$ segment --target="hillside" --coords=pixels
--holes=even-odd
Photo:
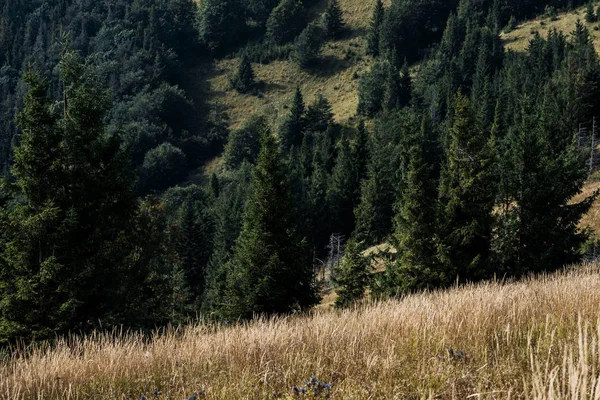
[[[154,335],[149,340],[136,335],[93,335],[84,339],[72,338],[58,343],[57,348],[33,347],[26,358],[20,349],[0,365],[0,399],[134,399],[158,389],[163,399],[183,399],[197,391],[203,391],[205,399],[293,399],[291,388],[295,385],[302,389],[311,376],[332,385],[329,399],[501,399],[516,398],[539,399],[586,399],[599,397],[600,340],[597,317],[600,312],[600,277],[595,266],[585,266],[571,272],[541,277],[518,283],[490,283],[442,292],[417,295],[339,313],[325,312],[308,316],[257,320],[246,325],[219,328],[203,325]]]
[[[301,87],[307,102],[312,102],[318,93],[322,93],[331,102],[336,119],[341,123],[347,121],[355,115],[358,101],[357,89],[358,85],[358,78],[362,72],[369,69],[371,58],[365,55],[366,34],[375,0],[341,0],[339,4],[343,12],[343,17],[348,29],[346,35],[340,40],[327,42],[324,46],[320,64],[314,68],[314,72],[306,72],[289,60],[271,62],[267,65],[253,64],[257,78],[264,85],[261,95],[242,95],[230,89],[229,78],[233,73],[240,59],[236,58],[216,61],[208,80],[210,90],[208,94],[212,103],[219,102],[229,115],[231,128],[237,128],[251,113],[259,113],[269,116],[274,122],[286,115],[286,110],[296,87]],[[323,0],[309,10],[313,18],[321,14],[327,2]]]
[[[521,23],[513,30],[507,33],[502,33],[502,37],[505,43],[506,48],[516,51],[524,51],[528,46],[536,31],[545,38],[548,30],[556,29],[566,34],[572,33],[578,20],[582,21],[590,30],[594,37],[594,45],[597,51],[600,51],[600,35],[598,32],[600,25],[598,22],[592,23],[585,22],[585,13],[586,7],[581,7],[567,13],[560,13],[555,17],[543,16]]]

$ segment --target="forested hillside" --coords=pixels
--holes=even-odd
[[[570,30],[534,34],[526,47],[513,51],[504,47],[511,32],[529,18],[571,12],[584,2],[553,0],[397,0],[366,3],[355,0],[135,0],[65,0],[40,1],[6,0],[0,15],[0,164],[3,170],[0,197],[0,344],[13,343],[17,339],[47,339],[70,331],[85,332],[120,325],[136,329],[184,323],[200,315],[223,322],[304,311],[318,304],[324,286],[337,287],[337,307],[348,307],[368,293],[376,299],[502,276],[519,278],[533,272],[553,271],[596,254],[596,238],[579,223],[597,198],[597,192],[580,192],[597,167],[597,130],[600,107],[600,60],[592,38],[599,12],[592,4]],[[397,251],[379,256],[386,267],[373,272],[365,248],[388,241]]]

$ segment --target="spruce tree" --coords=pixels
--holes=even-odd
[[[228,277],[229,303],[226,313],[232,317],[250,318],[256,314],[287,313],[296,310],[303,310],[315,304],[317,300],[312,274],[312,268],[305,242],[297,233],[298,222],[292,206],[292,198],[286,171],[279,158],[279,153],[276,142],[270,133],[265,133],[262,138],[261,151],[252,178],[252,193],[247,201],[243,219],[243,228],[235,246],[232,258],[232,271]]]
[[[387,281],[389,286],[386,291],[390,294],[437,287],[448,280],[439,266],[436,258],[437,246],[437,188],[433,168],[432,149],[436,148],[432,138],[432,128],[424,119],[418,132],[405,132],[405,135],[410,135],[411,146],[409,152],[409,161],[402,195],[397,204],[396,209],[394,242],[398,252],[398,258],[395,265],[386,272],[388,276]]]
[[[297,86],[290,110],[290,114],[289,115],[279,130],[279,141],[284,152],[289,151],[294,146],[299,147],[302,142],[306,125],[306,110],[301,90]]]
[[[331,39],[336,39],[340,37],[344,30],[345,26],[341,10],[339,5],[338,0],[329,0],[327,6],[326,10],[323,16],[323,21],[327,37]]]
[[[315,64],[319,57],[324,43],[324,31],[320,26],[314,23],[312,23],[307,26],[297,38],[294,44],[294,50],[292,54],[293,60],[302,68],[308,68]]]
[[[255,74],[249,59],[246,53],[244,52],[241,57],[236,74],[232,80],[232,87],[236,90],[241,93],[246,93],[250,92],[255,89],[256,83]]]
[[[594,7],[592,2],[591,1],[587,3],[585,18],[586,22],[591,23],[593,23],[597,21],[597,17],[595,13]]]
[[[333,125],[333,117],[332,106],[326,97],[321,93],[319,93],[314,103],[309,106],[306,115],[306,129],[313,133],[326,132],[329,126]]]
[[[381,29],[384,19],[384,9],[382,0],[377,0],[371,21],[370,30],[368,34],[367,41],[367,53],[372,56],[376,58],[379,54],[380,44],[380,39]]]
[[[295,0],[282,0],[272,11],[267,21],[267,37],[280,45],[291,41],[301,32],[304,25],[305,24],[304,7],[301,1]]]
[[[449,132],[449,146],[447,150],[447,160],[443,172],[441,185],[442,219],[442,233],[443,241],[441,245],[439,255],[444,266],[448,284],[458,276],[461,281],[485,279],[492,275],[489,264],[492,228],[492,211],[495,197],[493,177],[493,147],[487,135],[477,129],[467,98],[459,92],[454,98],[453,124]]]
[[[127,172],[129,165],[118,136],[109,137],[105,134],[104,119],[109,105],[107,93],[96,85],[93,73],[74,52],[65,49],[60,64],[63,99],[59,109],[47,95],[48,82],[35,73],[26,73],[25,78],[30,86],[23,111],[19,115],[20,143],[15,149],[15,161],[11,172],[16,182],[8,187],[13,198],[20,200],[12,207],[2,211],[3,241],[0,258],[8,264],[1,266],[2,290],[0,294],[0,341],[17,338],[47,338],[70,329],[89,331],[101,320],[106,324],[121,323],[135,324],[146,319],[145,311],[136,315],[130,307],[139,304],[149,272],[148,266],[129,263],[135,242],[131,236],[137,208],[130,177]]]
[[[331,220],[332,230],[347,237],[353,232],[355,223],[354,218],[354,209],[358,204],[360,192],[356,189],[360,188],[361,175],[357,169],[361,167],[355,163],[349,141],[343,136],[338,145],[340,147],[336,161],[330,180],[327,193],[327,203],[329,207],[329,213]]]
[[[336,308],[347,308],[363,297],[371,279],[371,268],[369,259],[362,255],[361,250],[363,245],[352,240],[345,245],[345,254],[339,267],[335,272],[335,281],[338,286],[337,291],[337,297],[335,303]]]

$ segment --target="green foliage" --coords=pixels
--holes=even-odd
[[[444,264],[446,276],[453,281],[457,276],[462,281],[469,279],[477,280],[492,276],[489,265],[492,225],[492,211],[495,197],[492,173],[494,154],[493,138],[489,139],[482,131],[478,130],[472,116],[469,101],[463,94],[459,93],[454,98],[454,110],[453,125],[449,132],[449,142],[446,165],[443,171],[441,186],[442,216],[442,232],[443,242],[440,249],[440,260]]]
[[[302,30],[305,24],[304,6],[301,1],[295,0],[282,0],[279,5],[272,10],[267,22],[267,37],[278,44],[283,44],[292,41]]]
[[[168,143],[164,143],[146,153],[140,174],[140,191],[144,193],[163,190],[184,178],[186,171],[186,157],[182,150]]]
[[[386,280],[390,285],[384,289],[389,294],[403,293],[421,289],[439,287],[448,281],[436,258],[438,238],[437,214],[438,216],[437,187],[434,172],[435,158],[433,152],[436,146],[432,133],[432,127],[425,119],[421,125],[420,129],[413,127],[411,132],[404,132],[410,144],[407,170],[404,178],[402,195],[397,204],[396,208],[394,244],[398,251],[398,257],[395,265],[390,267],[386,272]]]
[[[333,125],[333,119],[334,115],[332,111],[332,106],[325,96],[321,93],[319,93],[316,99],[308,108],[306,115],[306,129],[310,132],[314,133],[319,132],[326,132],[329,126]]]
[[[388,110],[395,108],[399,103],[400,89],[398,79],[398,70],[387,60],[382,61],[376,61],[372,66],[370,71],[363,74],[359,82],[358,92],[359,98],[358,109],[358,113],[365,116],[373,117],[383,109],[385,104]]]
[[[362,244],[350,240],[345,247],[345,254],[341,263],[335,272],[335,281],[338,286],[337,291],[337,297],[335,303],[336,308],[347,308],[363,297],[371,279],[371,271],[370,260],[361,254]]]
[[[60,62],[61,80],[64,86],[62,101],[57,108],[47,94],[47,83],[35,73],[28,73],[25,77],[30,86],[23,112],[18,116],[22,142],[15,150],[15,163],[11,171],[16,183],[7,187],[13,197],[20,200],[2,211],[3,238],[0,252],[2,260],[0,310],[1,341],[22,338],[48,338],[59,332],[75,329],[87,331],[100,321],[110,323],[128,322],[131,326],[151,316],[144,313],[134,316],[131,309],[140,303],[138,284],[144,285],[150,273],[148,267],[128,262],[136,244],[131,230],[136,214],[136,204],[127,170],[128,164],[117,136],[106,137],[103,122],[108,106],[107,93],[95,85],[92,73],[74,52],[66,50]]]
[[[593,23],[597,21],[597,16],[595,13],[594,7],[592,1],[587,4],[586,10],[585,19],[587,23]]]
[[[235,75],[231,81],[231,86],[240,93],[246,93],[250,92],[254,90],[256,86],[255,74],[249,59],[247,55],[244,53],[241,58]]]
[[[377,0],[373,13],[370,25],[370,29],[367,38],[367,53],[375,57],[379,56],[380,41],[381,27],[384,20],[384,9],[382,0]]]
[[[260,150],[260,139],[263,134],[269,130],[268,123],[265,117],[253,115],[249,118],[240,129],[233,131],[230,135],[229,140],[225,148],[224,156],[225,164],[231,168],[237,168],[245,161],[252,163],[255,162]]]
[[[232,261],[232,269],[228,287],[230,301],[225,314],[234,317],[250,318],[255,314],[283,313],[304,309],[313,305],[317,301],[315,289],[312,283],[312,271],[305,243],[298,235],[296,228],[297,223],[292,206],[291,194],[286,172],[280,160],[277,144],[269,132],[264,132],[261,138],[261,150],[252,178],[252,193],[246,204],[243,221],[243,228],[234,249]]]
[[[339,5],[338,0],[329,0],[325,11],[323,15],[323,23],[325,31],[326,36],[331,39],[337,39],[342,35],[345,28],[345,24],[343,20],[342,12]]]
[[[295,46],[293,54],[292,52],[292,57],[299,66],[303,68],[307,68],[313,65],[319,58],[325,37],[323,29],[319,25],[312,23],[305,28],[295,41]]]
[[[306,125],[306,110],[301,90],[297,86],[290,110],[290,114],[289,115],[282,125],[279,131],[279,138],[282,149],[286,152],[290,150],[293,146],[297,147],[301,145]]]
[[[245,28],[245,20],[242,11],[242,2],[238,0],[205,0],[200,2],[198,28],[201,42],[211,51],[218,51],[233,45],[235,40]]]

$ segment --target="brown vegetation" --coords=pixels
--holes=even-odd
[[[245,325],[217,328],[206,324],[156,335],[147,341],[138,335],[99,335],[60,341],[55,348],[32,347],[27,356],[18,352],[0,364],[0,399],[136,399],[158,387],[164,399],[184,399],[195,391],[205,391],[207,399],[257,399],[292,398],[290,386],[303,384],[311,376],[333,384],[331,399],[599,399],[600,377],[600,276],[595,268],[588,266],[569,272],[513,283],[490,283],[434,293],[413,295],[400,300],[371,305],[343,312],[320,312],[307,316],[257,320]]]

